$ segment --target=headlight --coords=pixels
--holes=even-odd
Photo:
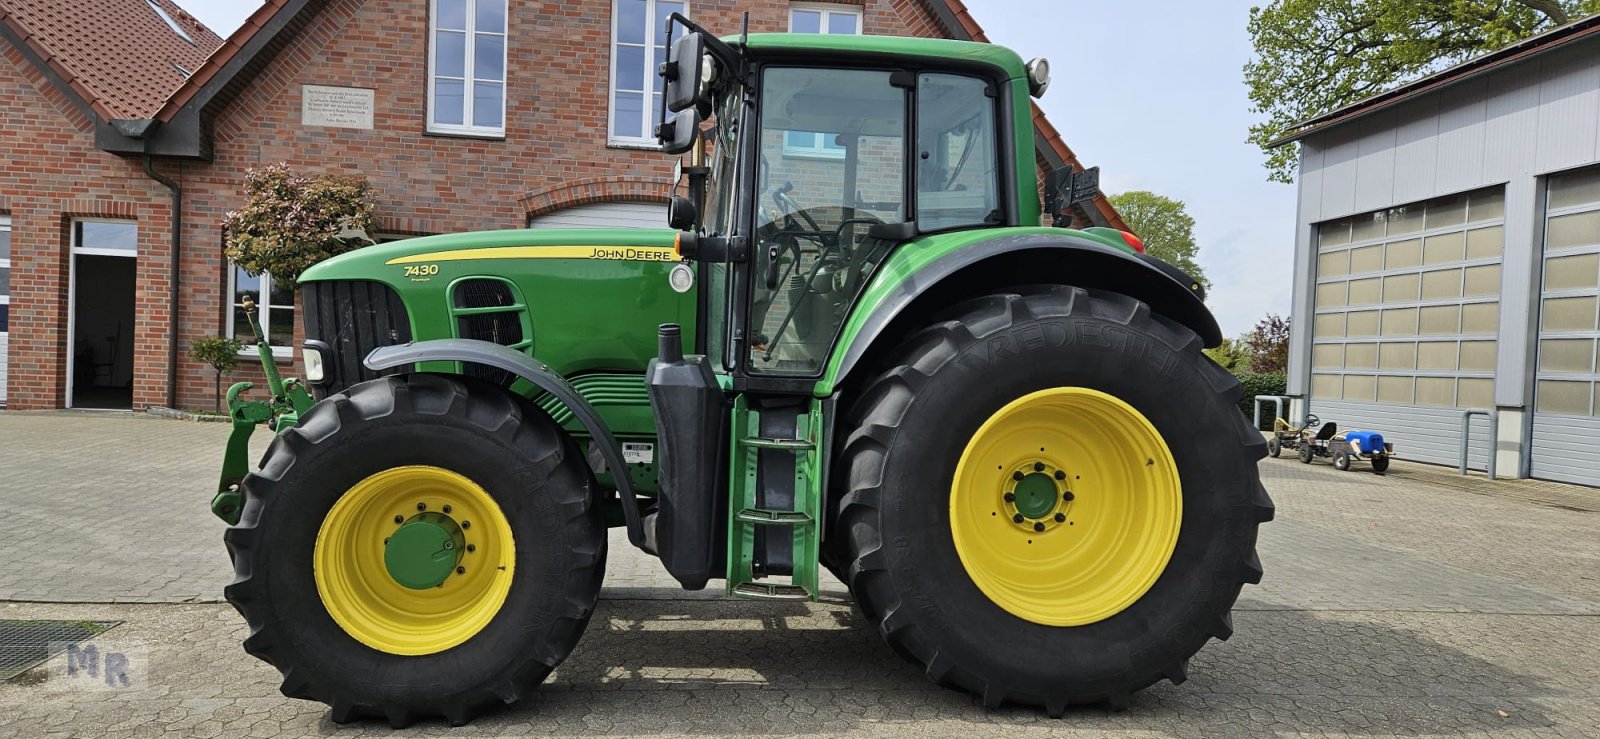
[[[323,351],[326,347],[319,342],[308,342],[302,348],[302,355],[304,366],[304,377],[310,383],[319,384],[325,381],[325,371]]]

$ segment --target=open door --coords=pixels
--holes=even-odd
[[[68,371],[66,406],[72,408],[129,410],[133,407],[133,354],[137,249],[137,228],[135,223],[123,221],[78,221],[73,224],[71,303],[68,338]]]

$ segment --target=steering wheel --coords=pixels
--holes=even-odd
[[[773,191],[772,196],[775,205],[782,216],[793,218],[797,216],[805,221],[810,230],[820,236],[823,232],[816,220],[787,194],[794,189],[793,181],[786,181],[783,186]]]

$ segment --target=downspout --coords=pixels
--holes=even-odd
[[[143,171],[148,178],[167,188],[171,194],[169,306],[170,323],[169,328],[169,366],[166,405],[170,408],[177,408],[179,311],[180,249],[182,221],[182,192],[179,184],[155,171],[150,151],[150,135],[161,125],[153,119],[117,119],[109,122],[115,130],[125,136],[143,142]]]
[[[143,157],[143,169],[146,176],[167,188],[171,194],[169,305],[170,324],[169,329],[169,366],[166,404],[168,408],[177,409],[178,364],[180,277],[181,266],[180,251],[182,220],[182,191],[178,183],[154,170],[152,156],[146,151]]]

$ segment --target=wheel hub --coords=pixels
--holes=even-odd
[[[416,514],[409,518],[389,537],[384,546],[384,563],[389,576],[402,586],[415,590],[439,587],[459,566],[467,546],[464,532],[458,523],[447,515],[430,511]]]
[[[1068,508],[1075,497],[1066,485],[1067,476],[1064,470],[1046,460],[1030,460],[1011,472],[1003,485],[1002,502],[1005,513],[1013,524],[1029,532],[1044,532],[1065,522]]]

